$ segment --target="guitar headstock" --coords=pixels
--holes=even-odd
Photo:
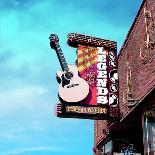
[[[50,45],[52,49],[56,49],[56,45],[60,44],[59,43],[59,39],[57,35],[55,34],[51,34],[49,38],[50,40]]]

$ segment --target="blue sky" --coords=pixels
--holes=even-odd
[[[50,49],[48,36],[52,33],[58,34],[60,39],[60,44],[66,57],[68,63],[71,64],[75,63],[76,56],[75,49],[70,47],[66,44],[67,38],[67,34],[73,32],[85,34],[107,39],[113,40],[118,42],[118,48],[119,50],[131,25],[137,12],[142,0],[136,1],[127,1],[121,0],[117,1],[103,0],[48,0],[40,1],[42,0],[0,0],[0,155],[91,155],[93,154],[92,150],[94,141],[93,132],[93,120],[61,119],[54,116],[54,105],[59,102],[57,96],[57,83],[55,77],[56,71],[61,69],[55,52]]]

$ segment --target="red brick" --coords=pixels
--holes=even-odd
[[[150,91],[154,86],[155,88],[155,45],[153,49],[149,51],[148,62],[146,63],[143,62],[140,56],[140,48],[143,44],[142,40],[145,36],[144,8],[147,2],[147,10],[151,10],[152,14],[152,20],[154,25],[152,35],[152,39],[155,43],[155,1],[153,0],[144,0],[142,5],[134,22],[120,51],[118,58],[118,62],[119,84],[119,100],[120,112],[123,118],[124,117],[125,117],[131,112],[132,108],[129,108],[127,104],[127,97],[124,98],[125,101],[123,103],[123,92],[126,97],[126,91],[127,85],[126,87],[127,79],[127,67],[126,62],[129,61],[129,65],[131,68],[131,88],[132,98],[139,101],[143,99]],[[107,121],[95,121],[95,136],[94,134],[95,140],[95,146],[96,146],[107,136],[103,134],[103,129],[108,129],[108,125]]]

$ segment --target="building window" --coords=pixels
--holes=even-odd
[[[110,139],[110,141],[103,145],[103,146],[101,150],[101,155],[112,155],[112,141]]]
[[[144,141],[144,154],[147,155],[154,155],[155,153],[155,111],[150,111],[152,112],[146,112],[144,116],[144,133],[143,137]]]

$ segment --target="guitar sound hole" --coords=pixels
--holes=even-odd
[[[73,77],[73,73],[72,72],[69,72],[65,73],[65,78],[67,79],[71,79]]]
[[[64,87],[64,86],[69,84],[70,82],[70,80],[66,79],[65,74],[63,74],[62,77],[62,87]]]

